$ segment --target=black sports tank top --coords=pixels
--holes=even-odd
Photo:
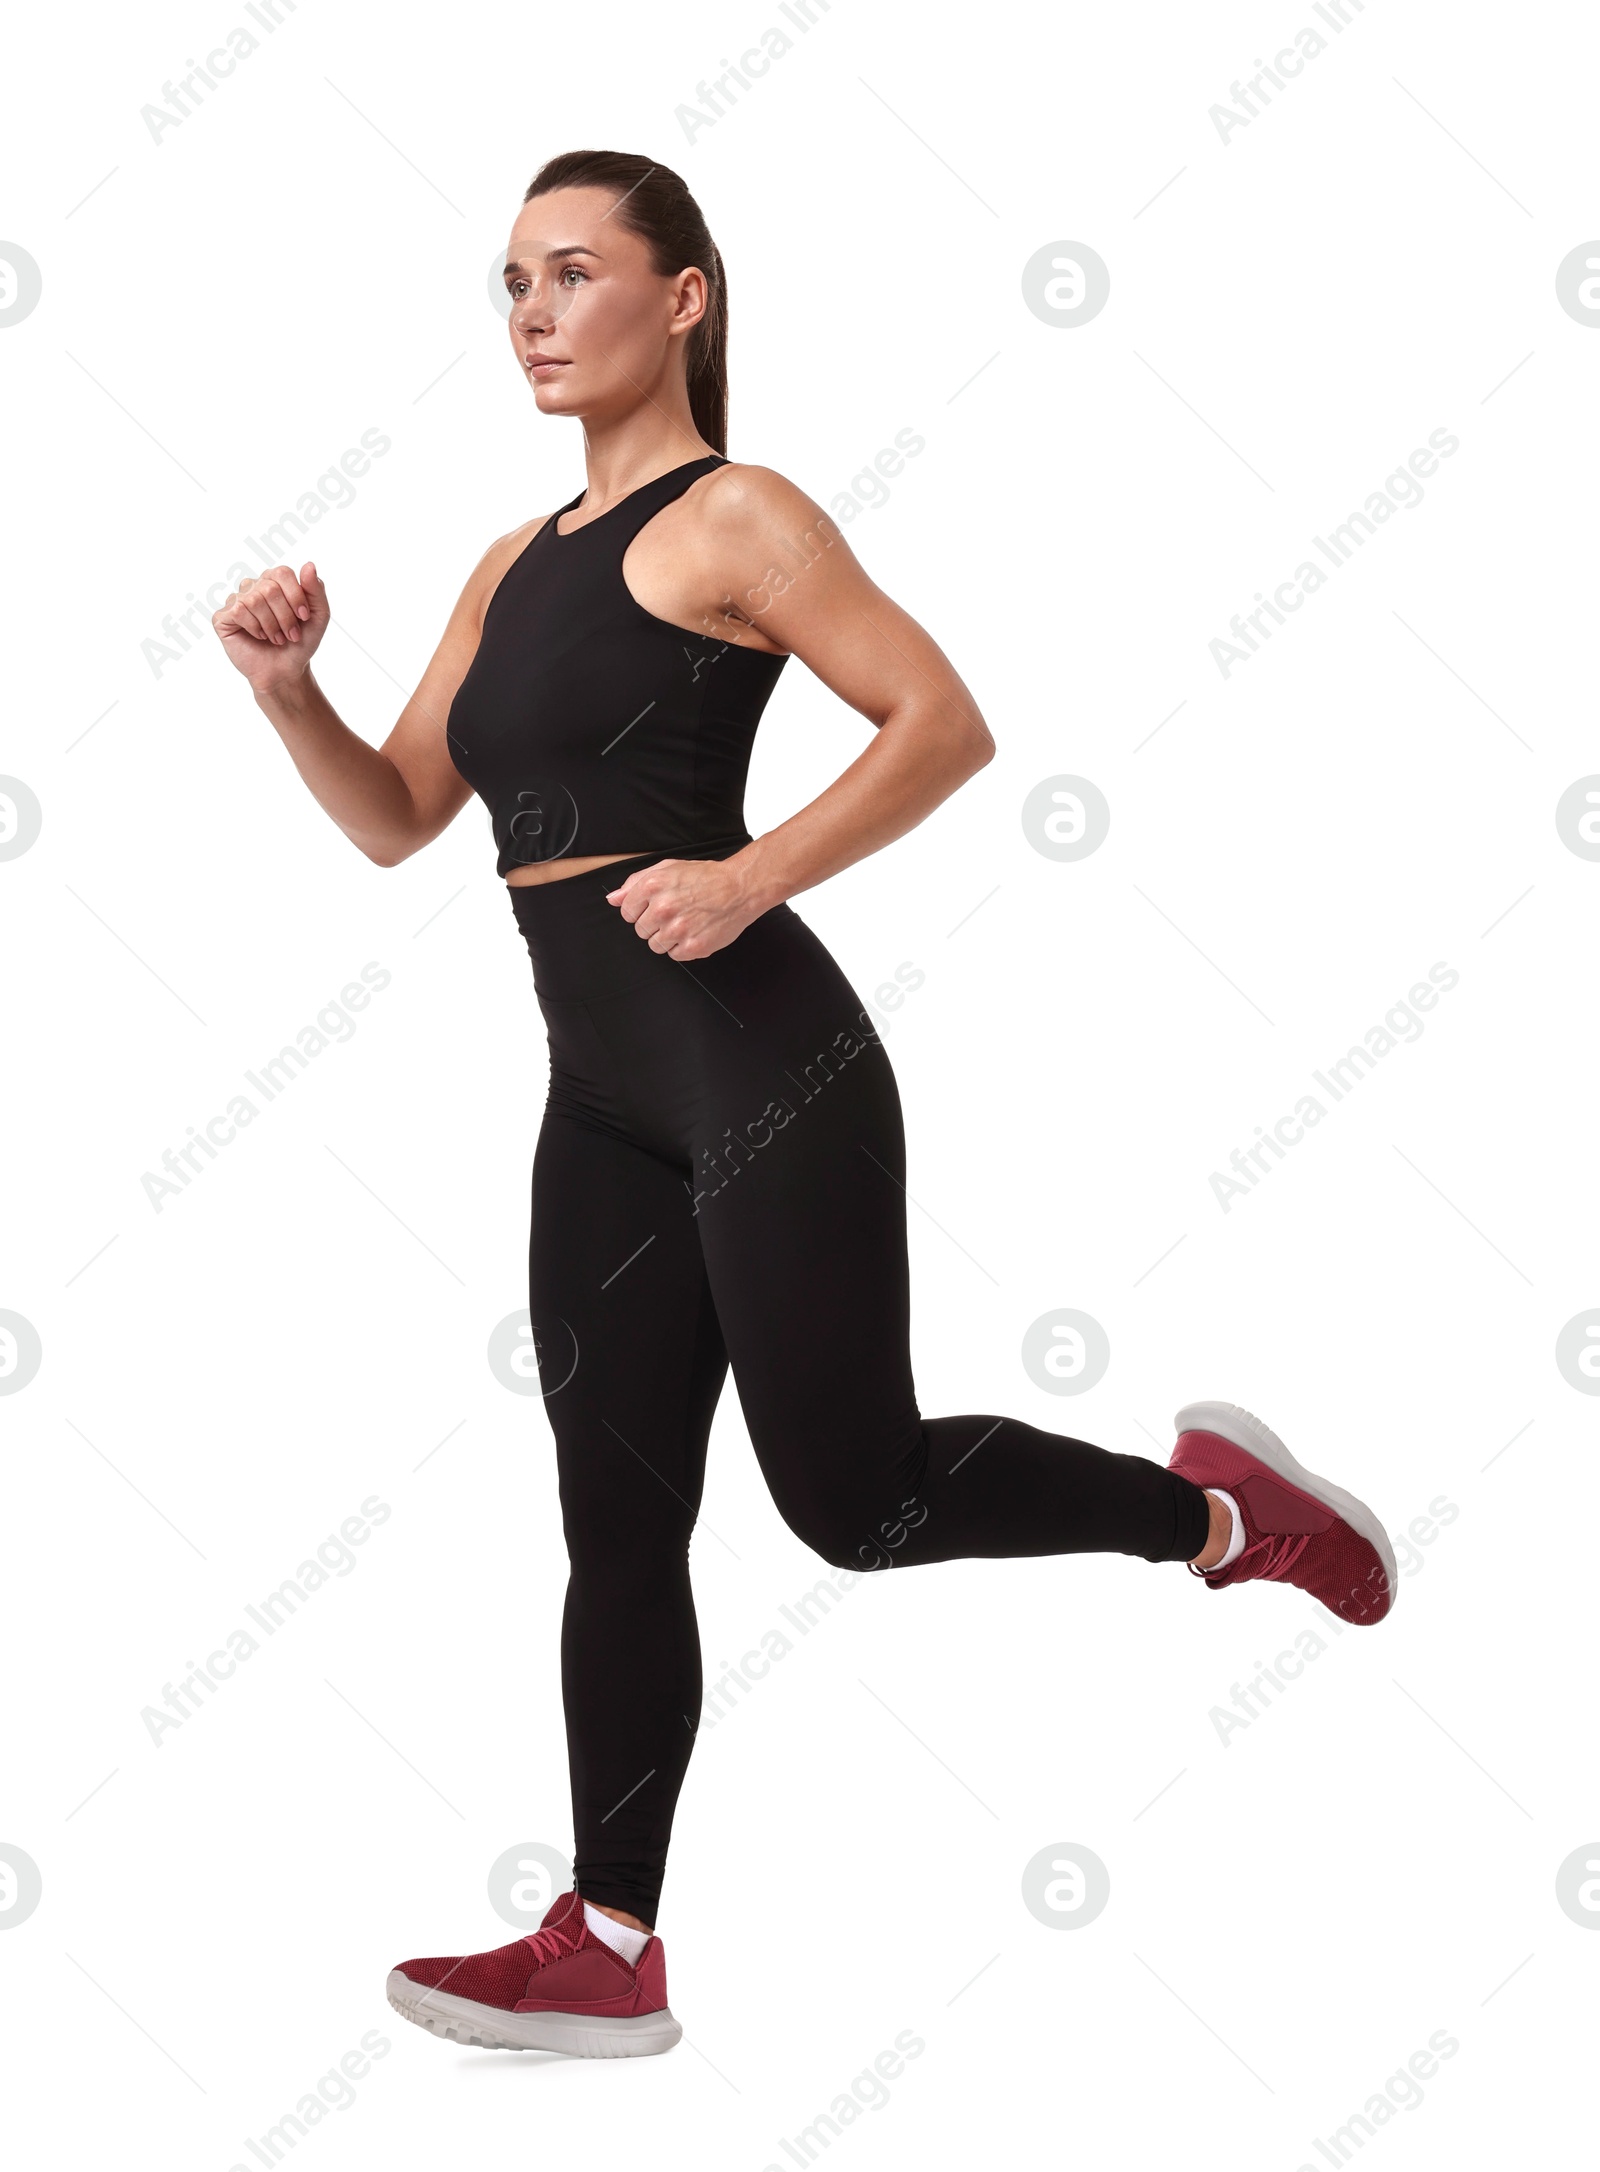
[[[547,521],[506,571],[485,611],[478,650],[448,713],[447,744],[457,770],[489,807],[501,876],[518,866],[601,853],[716,854],[749,843],[742,801],[755,729],[785,661],[655,618],[634,599],[621,574],[624,551],[651,517],[725,460],[711,454],[655,478],[567,536],[558,531],[558,518],[582,504],[582,492]]]

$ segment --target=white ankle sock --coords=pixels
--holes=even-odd
[[[590,1933],[617,1953],[631,1966],[636,1965],[652,1934],[623,1925],[585,1901],[584,1919]]]
[[[1247,1535],[1241,1511],[1231,1495],[1219,1489],[1209,1489],[1213,1498],[1226,1502],[1232,1518],[1232,1532],[1228,1545],[1219,1561],[1211,1565],[1210,1573],[1230,1566],[1244,1550],[1247,1540]]]

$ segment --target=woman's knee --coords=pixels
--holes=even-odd
[[[602,1498],[587,1498],[581,1502],[568,1500],[563,1509],[563,1534],[572,1571],[625,1579],[682,1568],[687,1558],[695,1517],[669,1499],[666,1512],[658,1512],[655,1503],[629,1506]]]
[[[779,1503],[785,1521],[801,1540],[833,1567],[864,1572],[888,1567],[907,1554],[913,1536],[929,1516],[926,1502],[916,1498],[897,1501],[886,1512],[881,1499],[868,1500],[855,1494],[828,1499],[815,1498]]]

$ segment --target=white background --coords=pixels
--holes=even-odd
[[[1591,600],[1597,338],[1557,305],[1556,265],[1595,234],[1592,20],[1576,6],[1503,11],[1375,0],[1337,37],[1304,0],[1252,7],[951,12],[838,0],[740,102],[689,142],[674,109],[780,17],[777,6],[394,12],[309,0],[158,144],[139,110],[248,15],[214,5],[30,15],[11,32],[3,237],[41,265],[41,304],[0,336],[7,433],[7,773],[38,795],[40,839],[0,869],[10,1045],[4,1306],[42,1339],[38,1377],[3,1405],[7,1773],[0,1836],[41,1868],[41,1905],[0,1939],[0,2026],[21,2079],[6,2113],[26,2162],[229,2168],[371,2029],[391,2046],[294,2162],[767,2166],[903,2030],[927,2048],[827,2152],[853,2166],[1015,2160],[1296,2169],[1440,2030],[1460,2047],[1365,2146],[1389,2165],[1553,2160],[1585,2112],[1599,1941],[1556,1904],[1557,1867],[1599,1834],[1592,1703],[1596,1405],[1557,1370],[1557,1332],[1600,1299],[1592,1162],[1595,864],[1565,848],[1553,810],[1597,754]],[[1407,1566],[1392,1622],[1336,1638],[1309,1597],[1110,1558],[944,1565],[863,1583],[696,1749],[660,1917],[685,2044],[668,2058],[607,2065],[461,2051],[404,2025],[382,1998],[394,1960],[501,1944],[487,1866],[520,1842],[571,1848],[555,1646],[565,1569],[548,1427],[489,1372],[488,1335],[525,1302],[526,1180],[545,1084],[542,1030],[480,807],[397,871],[368,865],[319,812],[208,632],[156,673],[141,648],[362,435],[392,443],[315,538],[336,615],[317,674],[355,730],[382,739],[486,543],[583,487],[578,431],[538,418],[486,286],[530,173],[557,149],[642,150],[686,175],[730,269],[734,456],[775,466],[827,505],[901,428],[927,446],[847,533],[873,575],[931,629],[982,702],[999,758],[912,836],[798,904],[865,994],[910,960],[926,980],[887,1026],[910,1129],[916,1370],[924,1411],[992,1410],[1164,1460],[1180,1401],[1242,1400],[1401,1533],[1441,1498],[1458,1512]],[[718,1418],[694,1569],[707,1666],[751,1647],[824,1572],[765,1497],[730,1386]],[[139,1716],[370,1495],[393,1513],[308,1607],[158,1749]],[[140,1181],[371,960],[393,979],[336,1045],[158,1213]],[[1440,960],[1460,976],[1425,1024],[1225,1214],[1209,1180]],[[1440,428],[1460,450],[1259,653],[1224,679],[1207,647]],[[778,823],[855,755],[868,728],[792,665],[766,717],[750,782],[752,828]],[[1111,1367],[1081,1398],[1043,1393],[1020,1364],[1029,1323],[1067,1305],[1105,1325]],[[1075,330],[1026,309],[1021,267],[1054,240],[1088,243],[1111,268],[1108,307]],[[1107,843],[1067,865],[1028,845],[1021,802],[1052,775],[1090,778],[1112,807]],[[1021,1903],[1023,1865],[1057,1842],[1095,1850],[1112,1890],[1095,1923],[1043,1925]],[[1207,109],[1311,24],[1329,47],[1224,145]],[[1222,1744],[1212,1708],[1307,1628],[1328,1645],[1274,1707]]]

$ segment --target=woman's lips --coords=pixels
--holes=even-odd
[[[568,365],[560,359],[537,353],[528,355],[525,366],[529,373],[537,375],[548,373]]]

